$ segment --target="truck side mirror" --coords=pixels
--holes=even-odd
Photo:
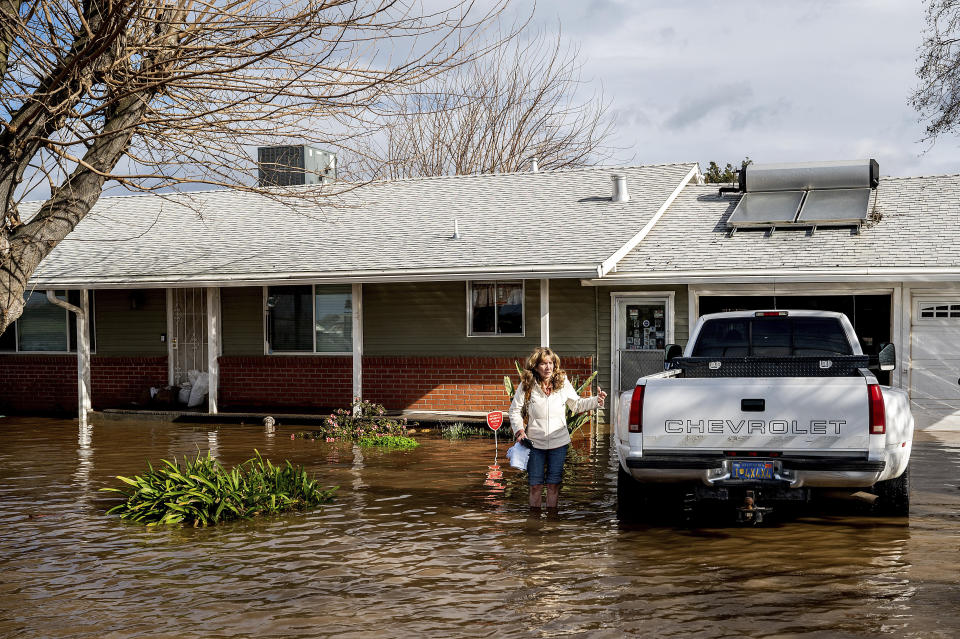
[[[882,344],[878,356],[878,363],[881,371],[890,371],[896,369],[896,354],[895,345],[891,343]]]
[[[683,350],[681,346],[677,344],[667,344],[665,350],[665,363],[669,363],[670,361],[674,359],[682,356]]]

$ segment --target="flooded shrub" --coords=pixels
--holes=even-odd
[[[468,427],[462,422],[456,422],[452,424],[443,424],[441,427],[441,435],[446,438],[453,439],[464,439],[469,437],[474,434],[474,430]]]
[[[206,457],[197,456],[193,461],[184,456],[182,465],[176,461],[161,460],[161,466],[155,469],[148,461],[148,470],[144,475],[131,478],[117,476],[128,488],[104,488],[100,490],[121,493],[127,500],[107,511],[124,519],[149,525],[182,523],[194,526],[206,526],[222,522],[307,508],[331,501],[336,488],[324,489],[300,467],[294,467],[289,461],[276,466],[256,452],[256,456],[228,471],[208,453]]]
[[[345,440],[350,441],[358,441],[363,438],[389,436],[398,437],[406,437],[408,430],[406,418],[396,419],[385,416],[385,410],[382,405],[356,398],[350,409],[337,409],[323,421],[319,429],[298,433],[302,437],[308,439],[319,439],[327,441]]]
[[[387,435],[381,435],[379,436],[370,436],[362,437],[357,440],[358,445],[364,447],[379,447],[395,449],[410,449],[415,448],[421,444],[411,437]]]

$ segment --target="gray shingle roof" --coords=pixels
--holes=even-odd
[[[349,192],[322,206],[299,204],[295,209],[266,197],[238,191],[214,191],[166,196],[146,195],[101,198],[88,217],[46,258],[31,280],[34,285],[79,286],[268,280],[282,278],[382,278],[471,273],[525,272],[586,277],[638,232],[697,165],[691,163],[617,168],[608,167],[522,173],[445,177],[374,183]],[[609,202],[613,173],[625,173],[632,200],[626,203]],[[454,220],[458,220],[461,239],[453,241]]]
[[[930,177],[882,179],[870,204],[880,220],[866,223],[858,236],[847,228],[819,228],[812,236],[801,230],[778,230],[768,237],[763,231],[739,230],[730,238],[726,231],[726,222],[738,202],[739,196],[718,197],[718,185],[688,185],[641,243],[618,263],[616,278],[638,273],[648,277],[660,274],[675,277],[682,272],[707,274],[724,271],[755,273],[777,269],[816,271],[867,269],[876,274],[901,269],[960,268],[960,175]]]

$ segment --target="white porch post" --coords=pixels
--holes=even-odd
[[[221,352],[221,325],[220,302],[220,291],[218,287],[207,287],[207,346],[208,360],[207,364],[209,384],[208,412],[215,415],[218,411],[219,359]]]
[[[90,349],[89,328],[89,299],[88,290],[84,289],[80,291],[80,308],[81,312],[77,314],[78,377],[78,398],[80,426],[86,426],[88,413],[92,410],[91,387]]]
[[[541,346],[545,347],[549,347],[550,343],[550,329],[549,306],[549,279],[540,279],[540,322]]]
[[[362,284],[353,284],[351,304],[352,314],[352,344],[353,348],[352,357],[352,398],[362,398],[362,366],[363,344],[363,316],[362,293]]]
[[[85,288],[80,291],[81,305],[78,307],[56,297],[56,290],[46,290],[47,300],[53,304],[76,314],[77,319],[76,332],[78,361],[78,415],[79,423],[82,428],[86,427],[88,413],[91,409],[91,393],[90,352],[89,333],[87,329],[87,320],[89,311],[88,292]]]

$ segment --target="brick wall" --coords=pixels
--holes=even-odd
[[[382,404],[388,409],[488,411],[506,409],[509,403],[503,387],[503,376],[508,375],[516,381],[515,358],[487,357],[364,357],[363,389],[365,398]],[[352,394],[352,361],[351,357],[278,356],[220,357],[220,382],[219,403],[221,410],[242,409],[302,409],[323,410],[349,406]],[[5,355],[0,358],[0,413],[75,414],[77,405],[76,355]],[[145,402],[149,387],[165,385],[167,377],[167,357],[107,357],[94,355],[91,362],[92,402],[95,409],[127,406],[136,402]],[[584,378],[592,371],[592,357],[564,357],[563,364],[569,375]]]
[[[515,358],[473,357],[363,357],[363,394],[366,399],[382,404],[388,409],[489,411],[506,409],[510,404],[503,387],[503,375],[509,375],[516,381]],[[246,408],[328,409],[350,406],[352,391],[352,361],[351,357],[265,356],[238,357],[224,355],[220,360],[220,381],[219,404],[223,410]],[[565,357],[562,364],[569,375],[584,378],[592,371],[592,357]]]
[[[218,406],[223,410],[250,408],[307,409],[321,410],[350,406],[352,396],[352,358],[339,356],[221,356],[219,360],[220,372]]]
[[[0,356],[0,411],[8,413],[57,414],[75,415],[77,408],[77,355],[10,355]],[[104,357],[93,355],[91,361],[92,404],[95,409],[124,406],[146,399],[151,386],[165,385],[167,380],[167,357]]]
[[[166,356],[154,357],[109,357],[93,355],[91,363],[92,406],[97,410],[113,407],[122,407],[135,403],[144,404],[149,402],[149,388],[166,386],[168,379],[168,360]]]
[[[56,414],[77,414],[77,356],[63,355],[11,355],[0,355],[0,413]]]
[[[506,410],[510,405],[504,389],[503,378],[506,374],[516,383],[518,377],[514,363],[522,358],[480,357],[364,357],[363,389],[365,398],[382,404],[389,409],[489,411],[494,410]],[[561,361],[569,376],[577,376],[583,379],[591,373],[591,357],[565,357]]]

